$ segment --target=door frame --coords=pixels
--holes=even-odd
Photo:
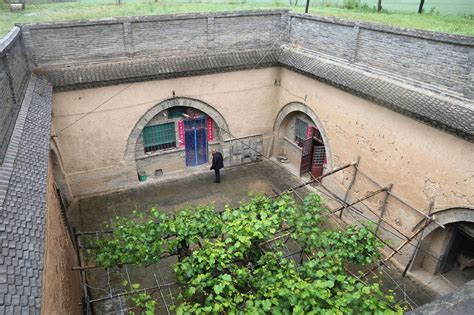
[[[195,163],[192,165],[188,164],[188,150],[192,150],[188,146],[190,146],[189,141],[185,141],[184,150],[185,148],[185,161],[186,167],[195,167],[201,165],[206,164],[208,160],[208,139],[207,120],[207,116],[202,116],[204,117],[190,118],[183,120],[184,128],[184,135],[186,140],[186,133],[190,131],[185,129],[187,129],[185,125],[191,123],[192,125],[193,136],[194,154]],[[199,128],[204,130],[204,140],[205,146],[204,151],[204,155],[202,159],[203,163],[199,163],[198,159],[199,159],[197,135],[197,127],[195,126],[201,119],[203,123],[203,128]]]

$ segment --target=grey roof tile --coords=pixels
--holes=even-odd
[[[0,236],[1,246],[0,265],[0,314],[22,314],[39,313],[42,281],[41,276],[43,265],[44,222],[46,202],[47,168],[48,162],[52,88],[47,81],[32,77],[22,107],[18,116],[12,138],[19,139],[17,145],[8,146],[7,157],[1,169],[2,178],[8,178],[9,182],[0,201]]]

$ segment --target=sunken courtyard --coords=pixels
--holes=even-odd
[[[300,14],[285,10],[185,14],[17,25],[0,42],[0,314],[161,314],[190,313],[237,314],[275,314],[277,300],[261,299],[250,283],[255,276],[280,274],[268,266],[285,268],[285,284],[298,278],[293,275],[314,265],[319,278],[325,269],[316,264],[333,259],[331,248],[321,240],[319,252],[309,245],[320,238],[330,243],[340,236],[342,243],[350,242],[349,231],[366,231],[367,235],[353,243],[352,260],[341,263],[337,280],[327,278],[317,294],[329,313],[369,312],[362,303],[380,292],[392,294],[384,306],[389,313],[439,314],[449,305],[451,314],[466,314],[474,304],[474,38]],[[197,266],[192,255],[212,249],[205,259],[222,249],[222,256],[236,252],[237,241],[230,239],[235,228],[255,233],[272,220],[278,220],[264,231],[272,231],[247,248],[248,252],[211,275],[208,281],[221,280],[209,292],[198,285],[199,276],[183,281],[184,266]],[[347,303],[349,309],[331,305],[332,293],[353,282],[355,287],[367,286],[374,290]],[[370,239],[380,247],[378,253],[365,257],[364,264],[357,264],[356,249]],[[214,149],[223,155],[222,183],[213,183],[214,173],[210,170]],[[104,250],[122,246],[124,235],[141,235],[129,243],[123,258]],[[321,305],[299,309],[290,296],[284,312],[302,314],[317,310]],[[148,239],[159,248],[151,255],[137,247]],[[232,295],[238,274],[245,278],[241,295]],[[227,294],[234,299],[208,305],[206,301]],[[311,226],[318,233],[296,234],[300,225]],[[193,236],[195,216],[199,217],[199,228],[206,233]],[[172,225],[184,217],[182,227]],[[301,299],[311,304],[317,298]],[[179,233],[192,237],[183,241]],[[306,293],[298,289],[289,295]]]

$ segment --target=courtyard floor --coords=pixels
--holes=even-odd
[[[195,174],[171,181],[146,185],[139,188],[105,195],[89,197],[79,200],[70,207],[68,215],[71,224],[76,231],[98,231],[107,229],[106,224],[110,224],[115,216],[129,216],[133,210],[146,211],[153,207],[166,211],[175,211],[187,206],[214,203],[217,211],[227,205],[234,208],[242,200],[248,199],[249,193],[262,193],[271,196],[302,183],[300,179],[275,163],[265,161],[257,163],[226,168],[221,172],[222,182],[218,184],[213,183],[213,171]],[[180,290],[177,285],[167,285],[176,281],[172,269],[176,261],[175,256],[161,260],[159,264],[144,267],[128,266],[106,270],[102,268],[91,268],[86,271],[91,299],[105,299],[91,304],[96,314],[127,314],[127,296],[112,297],[130,290],[130,285],[139,282],[142,288],[153,288],[149,291],[158,301],[159,314],[174,313],[170,308]],[[402,278],[399,271],[393,267],[381,267],[381,278],[386,289],[394,289],[399,299],[404,299],[413,308],[432,301],[437,295],[421,287],[408,278]],[[86,251],[83,251],[83,265],[94,264],[87,257]],[[311,188],[305,188],[297,191],[300,196],[304,196]],[[82,239],[80,243],[85,244],[86,238],[95,237],[92,233]]]

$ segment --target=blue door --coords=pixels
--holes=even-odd
[[[208,159],[207,153],[208,149],[207,138],[206,121],[205,116],[201,118],[184,120],[185,138],[186,166],[195,166],[207,163]]]

